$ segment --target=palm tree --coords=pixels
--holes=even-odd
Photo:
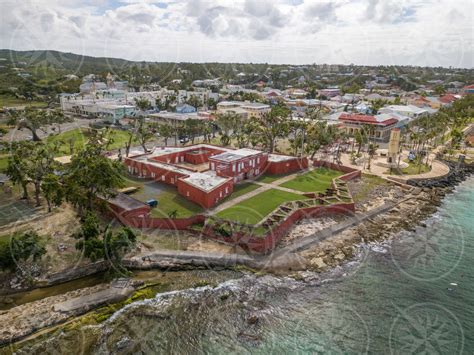
[[[363,129],[361,129],[356,131],[354,136],[355,140],[358,145],[357,156],[360,156],[360,153],[363,145],[365,145],[368,141],[367,135]]]
[[[368,164],[368,168],[369,172],[371,168],[371,161],[372,159],[375,155],[378,148],[378,145],[371,143],[370,143],[368,147],[368,157],[369,155]]]

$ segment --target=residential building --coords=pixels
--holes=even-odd
[[[136,113],[136,106],[113,100],[105,99],[96,99],[88,97],[83,99],[76,95],[64,94],[60,96],[60,104],[63,111],[68,114],[72,114],[84,116],[91,118],[102,118],[110,121],[111,123],[115,124],[125,117],[133,117]]]
[[[222,101],[217,104],[217,112],[220,113],[233,112],[247,118],[253,118],[260,117],[264,114],[270,112],[271,108],[270,105],[259,103],[253,102],[255,103],[236,101]]]
[[[210,115],[205,112],[195,112],[197,111],[186,113],[188,112],[179,113],[181,112],[175,112],[161,111],[161,112],[149,114],[147,117],[151,120],[157,123],[165,123],[169,124],[173,126],[177,126],[181,122],[191,119],[202,120],[210,120]]]
[[[461,97],[460,95],[456,95],[449,94],[442,96],[438,99],[442,106],[448,106]]]
[[[466,94],[474,94],[474,85],[468,85],[463,88],[463,93]]]
[[[183,114],[197,113],[197,109],[191,105],[185,104],[176,107],[176,113]]]
[[[269,112],[270,112],[271,108],[269,105],[260,103],[248,103],[246,102],[240,107],[248,113],[248,118],[258,118]]]
[[[430,114],[436,112],[436,111],[429,108],[422,108],[412,105],[390,105],[385,107],[384,107],[379,110],[380,113],[396,113],[401,115],[410,117],[412,119],[416,119]]]
[[[329,97],[329,98],[342,95],[341,94],[341,90],[338,88],[326,88],[328,89],[323,89],[319,91],[319,94],[323,96]]]

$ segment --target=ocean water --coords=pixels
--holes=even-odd
[[[474,178],[457,187],[456,191],[445,199],[438,212],[426,221],[426,227],[420,227],[414,232],[404,232],[389,243],[365,247],[358,259],[330,273],[320,275],[308,273],[305,281],[267,275],[262,277],[250,275],[238,280],[225,282],[215,288],[207,287],[161,294],[154,299],[135,303],[118,312],[100,328],[90,332],[83,330],[74,346],[78,352],[97,353],[251,354],[323,353],[338,354],[366,353],[419,354],[474,354]],[[47,344],[31,350],[38,352],[71,348],[71,337],[66,338],[49,339]],[[82,339],[82,345],[77,345],[78,339]]]

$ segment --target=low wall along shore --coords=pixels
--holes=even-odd
[[[329,214],[335,215],[344,214],[352,214],[355,210],[355,205],[349,191],[349,199],[331,198],[326,199],[324,204],[298,208],[289,212],[287,216],[276,225],[272,225],[267,233],[260,235],[255,235],[252,230],[252,226],[246,229],[238,228],[229,235],[222,235],[217,232],[214,224],[210,223],[212,217],[201,215],[197,215],[187,218],[156,218],[145,215],[140,212],[136,214],[132,212],[122,213],[114,209],[110,209],[112,215],[116,218],[123,224],[134,228],[145,229],[184,230],[189,231],[196,235],[203,236],[210,239],[232,245],[260,253],[266,253],[274,249],[280,241],[289,231],[295,224],[304,219],[316,217]],[[338,192],[338,185],[335,180],[345,182],[357,178],[361,176],[361,171],[345,166],[323,161],[314,161],[312,166],[319,167],[325,167],[334,170],[340,171],[346,173],[333,180],[333,188]],[[316,193],[309,193],[304,195],[312,199],[318,198]],[[229,225],[237,225],[239,224],[229,221],[225,221]],[[203,226],[202,229],[198,230],[192,226]]]

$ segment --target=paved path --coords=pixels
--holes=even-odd
[[[431,154],[430,158],[432,167],[431,171],[422,174],[412,175],[394,175],[386,174],[389,168],[376,165],[376,159],[373,159],[371,165],[371,170],[363,169],[363,166],[357,165],[352,164],[349,154],[341,154],[341,160],[343,165],[351,167],[355,169],[361,170],[366,173],[379,176],[383,178],[392,177],[398,180],[402,180],[406,181],[410,179],[425,179],[434,178],[438,177],[443,176],[449,173],[449,167],[445,164],[437,160],[435,160],[435,156]],[[404,155],[406,156],[408,152],[405,150]],[[377,159],[385,159],[380,157]]]
[[[206,213],[211,215],[219,213],[219,212],[231,207],[247,199],[255,196],[263,192],[271,189],[273,187],[270,185],[266,185],[258,188],[248,193],[233,199],[229,201],[225,202],[210,210]]]
[[[304,194],[304,192],[299,191],[292,189],[276,185],[275,185],[272,183],[269,184],[260,182],[253,182],[256,184],[262,186],[270,186],[271,189],[275,189],[291,193],[298,194]]]

